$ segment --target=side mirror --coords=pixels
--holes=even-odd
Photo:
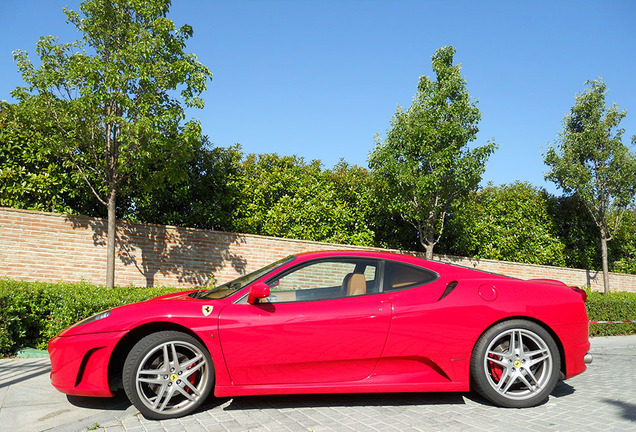
[[[267,298],[270,294],[270,287],[266,284],[262,282],[258,282],[251,286],[250,288],[247,302],[250,304],[255,304],[258,299]]]

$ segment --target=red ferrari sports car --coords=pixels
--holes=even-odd
[[[588,322],[585,307],[586,292],[552,280],[525,281],[403,255],[375,252],[340,251],[301,254],[289,257],[210,290],[182,292],[116,308],[92,316],[63,331],[49,343],[52,385],[70,395],[109,396],[122,387],[130,400],[146,418],[163,419],[185,415],[197,409],[212,392],[217,397],[275,394],[380,392],[464,392],[473,389],[497,405],[508,407],[529,407],[545,401],[559,380],[584,372],[589,357]]]

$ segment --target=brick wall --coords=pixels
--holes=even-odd
[[[163,285],[190,287],[205,285],[213,277],[218,284],[259,268],[273,261],[291,254],[310,251],[342,249],[361,250],[369,248],[250,235],[156,225],[118,222],[116,277],[116,285],[154,286]],[[106,221],[102,219],[13,209],[0,207],[0,277],[33,281],[78,281],[83,279],[93,283],[104,284],[106,270]],[[438,260],[525,279],[538,278],[557,279],[572,285],[589,285],[598,290],[602,290],[602,273],[592,271],[445,256],[436,256]],[[612,273],[610,277],[612,290],[636,292],[636,276]]]

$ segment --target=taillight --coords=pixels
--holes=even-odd
[[[572,290],[580,294],[584,303],[587,301],[587,292],[583,289],[576,287],[571,287]]]

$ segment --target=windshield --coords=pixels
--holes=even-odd
[[[246,275],[240,277],[232,281],[213,288],[205,292],[199,294],[196,298],[212,300],[213,299],[219,299],[227,297],[233,294],[261,277],[267,273],[295,259],[295,256],[289,256],[280,260],[270,264],[260,269]]]

